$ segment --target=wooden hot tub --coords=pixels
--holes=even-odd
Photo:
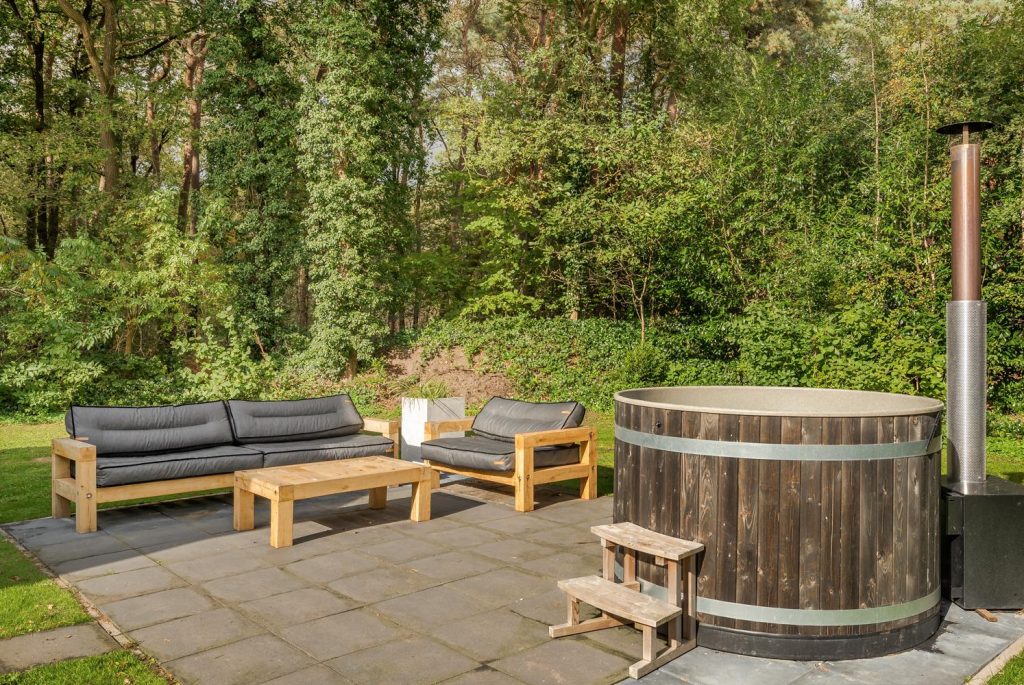
[[[939,503],[941,402],[929,398],[883,393],[826,389],[707,386],[626,390],[615,395],[615,522],[630,521],[662,533],[699,541],[706,546],[698,575],[698,644],[725,651],[780,658],[803,659],[859,658],[896,652],[932,636],[939,624]],[[651,563],[640,565],[645,592],[664,594],[662,569]]]

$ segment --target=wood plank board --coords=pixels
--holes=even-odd
[[[666,535],[650,530],[629,522],[624,522],[592,526],[590,531],[601,539],[645,553],[664,558],[678,561],[700,552],[705,547],[697,542],[680,539]]]
[[[558,581],[558,587],[567,594],[613,615],[633,622],[652,627],[657,627],[682,614],[681,608],[594,575]]]

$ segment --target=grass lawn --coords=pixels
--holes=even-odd
[[[0,685],[166,685],[166,681],[155,673],[136,655],[127,651],[116,651],[97,656],[75,659],[37,667],[23,672],[4,675],[0,676]]]
[[[1020,654],[1008,662],[1001,672],[988,681],[988,685],[1021,685],[1024,681],[1024,654]]]
[[[87,622],[91,619],[72,595],[44,575],[15,546],[0,538],[0,639],[8,638],[13,636]]]

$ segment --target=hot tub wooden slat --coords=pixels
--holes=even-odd
[[[797,461],[782,461],[780,465],[780,488],[779,595],[779,607],[795,609],[799,607],[801,487],[801,464]],[[800,444],[802,437],[802,422],[799,418],[783,417],[782,422],[782,444]],[[796,634],[796,626],[783,625],[776,630],[781,634]]]
[[[704,626],[742,631],[744,635],[774,635],[846,641],[923,623],[923,618],[935,615],[936,607],[882,623],[829,624],[825,613],[806,626],[794,616],[794,624],[767,623],[757,617],[772,615],[773,608],[818,612],[868,609],[910,603],[932,595],[938,584],[938,456],[830,460],[715,457],[634,446],[622,440],[616,444],[616,520],[628,520],[670,535],[701,541],[707,546],[698,572],[698,595],[728,604],[705,604],[709,611],[737,612],[734,617],[700,613]],[[935,424],[935,416],[871,417],[787,417],[702,413],[620,403],[615,414],[621,427],[655,435],[721,442],[816,445],[865,445],[928,441]],[[646,558],[641,565],[641,577],[659,584],[664,571]]]
[[[754,460],[734,460],[738,463],[737,476],[737,531],[736,554],[736,582],[735,601],[745,604],[757,605],[758,547],[758,495],[760,487],[759,462]],[[742,442],[758,442],[760,438],[760,416],[740,416],[739,421],[739,430],[738,439]],[[736,628],[743,630],[756,630],[757,622],[737,621]]]

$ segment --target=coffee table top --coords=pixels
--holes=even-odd
[[[294,497],[298,498],[322,494],[421,481],[425,476],[424,471],[432,471],[429,466],[389,457],[371,456],[329,461],[308,463],[240,471],[235,473],[236,484],[265,496],[272,492],[277,496]]]

